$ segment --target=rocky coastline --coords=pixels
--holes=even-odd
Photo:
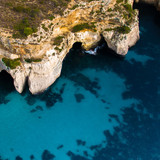
[[[139,38],[139,29],[138,10],[132,10],[133,1],[111,0],[101,0],[99,1],[81,2],[72,1],[70,2],[62,15],[55,15],[54,20],[43,20],[39,26],[37,32],[30,35],[25,39],[13,38],[13,31],[5,28],[0,28],[0,71],[5,70],[13,77],[16,90],[21,94],[27,82],[28,83],[29,89],[32,94],[37,94],[46,90],[49,86],[53,84],[60,75],[64,58],[72,47],[74,43],[78,42],[82,43],[82,46],[86,51],[97,46],[102,37],[104,38],[109,48],[110,48],[118,54],[123,56],[127,53],[129,48],[135,44]]]

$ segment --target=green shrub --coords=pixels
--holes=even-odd
[[[109,28],[105,29],[105,31],[111,31],[115,29],[113,28]]]
[[[108,28],[103,31],[112,31],[113,30],[123,34],[127,34],[132,30],[127,26],[123,26],[119,27],[113,28]]]
[[[21,23],[16,24],[14,27],[15,30],[18,31],[23,34],[24,32],[24,28],[29,27],[29,22],[27,18],[25,18],[21,21],[19,22]]]
[[[39,2],[40,4],[44,4],[45,2],[45,0],[40,0]]]
[[[123,2],[123,0],[116,0],[116,1],[118,4]]]
[[[122,11],[122,9],[119,5],[115,5],[114,9],[112,10],[117,11],[121,13]]]
[[[128,26],[123,26],[119,27],[116,27],[115,30],[120,33],[124,34],[128,34],[131,30]]]
[[[55,47],[55,51],[56,50],[60,52],[62,51],[62,49],[57,47]]]
[[[75,5],[70,9],[72,10],[76,9],[79,5],[77,4]]]
[[[90,13],[90,15],[93,15],[94,13],[93,9]]]
[[[33,26],[31,27],[30,23],[29,22],[28,18],[24,18],[21,22],[15,25],[14,28],[16,32],[13,34],[13,38],[25,38],[29,35],[33,33],[37,32],[37,28]]]
[[[54,45],[58,45],[63,42],[63,40],[64,36],[57,36],[54,40],[53,46]]]
[[[13,10],[16,12],[23,13],[27,13],[28,15],[29,16],[35,18],[36,16],[37,14],[38,16],[39,10],[38,8],[32,8],[21,6],[16,6],[12,8],[14,9]]]
[[[42,27],[47,33],[48,29],[45,25],[46,24],[42,24]]]
[[[33,32],[32,28],[28,27],[25,27],[24,30],[24,34],[27,36],[33,33]]]
[[[32,26],[33,33],[37,32],[39,30],[34,26]]]
[[[50,19],[52,21],[55,17],[52,15],[51,15],[47,18]]]
[[[2,60],[6,66],[10,68],[10,69],[14,69],[18,66],[20,66],[21,62],[20,64],[20,59],[18,58],[19,59],[14,59],[2,58]]]
[[[38,59],[32,58],[28,59],[30,58],[28,58],[24,60],[28,63],[37,62],[41,62],[42,60],[43,59],[37,58]]]
[[[16,12],[23,12],[24,10],[24,6],[16,6],[12,8],[14,9],[13,10]]]
[[[125,12],[123,15],[123,18],[127,20],[128,18],[128,16]]]
[[[14,38],[19,38],[23,36],[18,32],[16,33],[15,33],[11,36]]]
[[[106,11],[110,12],[113,11],[113,10],[114,9],[110,8]]]
[[[72,32],[78,32],[85,29],[90,29],[95,31],[95,27],[96,28],[94,24],[94,23],[89,24],[87,23],[82,23],[84,24],[79,24],[75,26],[72,28]]]
[[[51,28],[53,25],[53,23],[52,23],[47,27]]]
[[[38,14],[40,12],[38,8],[34,8],[36,9],[32,9],[29,13],[29,15],[33,18],[35,18]]]

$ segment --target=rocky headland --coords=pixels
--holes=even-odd
[[[52,18],[42,20],[35,31],[29,27],[29,25],[24,28],[19,31],[11,27],[0,26],[0,71],[5,70],[13,77],[16,90],[20,93],[22,92],[26,83],[28,83],[29,89],[32,94],[36,94],[42,92],[55,82],[55,80],[60,76],[64,58],[72,47],[74,43],[81,42],[84,49],[88,50],[97,46],[102,37],[104,38],[108,46],[118,54],[123,56],[123,55],[127,54],[129,48],[135,44],[139,38],[139,28],[138,11],[132,9],[133,1],[131,0],[102,0],[78,1],[72,0],[67,3],[65,3],[66,7],[60,15],[58,12],[53,14]],[[25,18],[22,21],[23,24],[27,23]],[[24,36],[19,35],[23,29]],[[48,14],[52,11],[48,10]]]

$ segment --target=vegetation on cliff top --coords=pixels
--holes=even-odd
[[[67,8],[68,4],[71,0],[1,0],[0,7],[0,27],[8,28],[13,30],[14,32],[13,37],[16,38],[24,38],[33,33],[36,32],[36,29],[42,21],[44,19],[48,19],[52,20],[53,19],[55,14],[57,14],[62,15],[64,10]],[[78,5],[76,5],[71,9],[75,9]],[[92,0],[81,0],[90,2]]]
[[[132,30],[127,26],[119,26],[121,27],[109,28],[105,29],[105,31],[113,31],[113,30],[118,32],[119,33],[123,34],[127,34]]]
[[[75,26],[72,28],[72,32],[77,32],[85,29],[89,29],[95,31],[97,31],[95,29],[96,27],[94,23],[89,24],[87,23],[81,23],[83,24],[79,24]]]
[[[19,59],[14,59],[2,58],[2,60],[6,66],[10,68],[10,69],[14,69],[18,66],[20,66],[21,62],[20,64],[20,59],[18,58]]]
[[[131,30],[128,26],[122,26],[120,27],[116,27],[116,29],[115,30],[120,33],[124,34],[128,34]]]
[[[62,44],[64,36],[56,36],[58,37],[54,38],[54,42],[53,45],[60,45],[61,42]]]
[[[1,0],[0,7],[0,27],[2,27],[12,29],[14,30],[14,37],[17,38],[24,38],[36,31],[36,29],[43,19],[53,19],[54,15],[55,14],[59,14],[61,15],[66,8],[70,0]]]
[[[31,59],[28,58],[24,60],[28,63],[37,62],[41,62],[43,60],[39,58],[29,58]]]

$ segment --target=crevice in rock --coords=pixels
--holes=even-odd
[[[28,77],[27,75],[25,82],[24,87],[22,94],[22,95],[26,94],[29,90]]]

